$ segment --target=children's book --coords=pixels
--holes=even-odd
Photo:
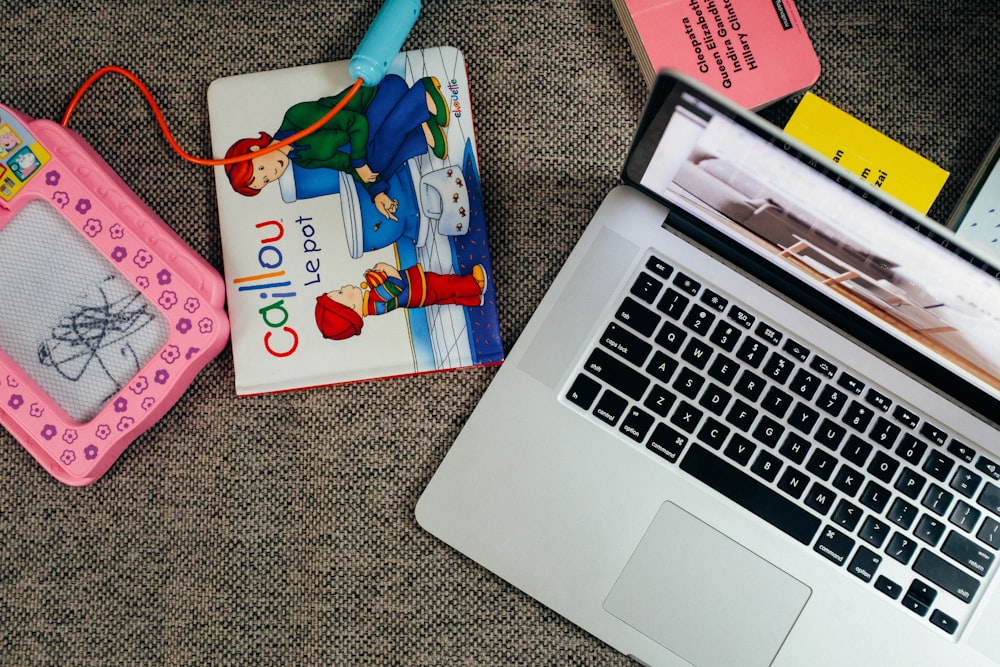
[[[612,0],[646,80],[650,85],[659,69],[670,68],[687,73],[747,108],[759,108],[807,88],[817,81],[820,71],[820,63],[793,0]]]
[[[215,170],[237,394],[248,395],[497,363],[503,359],[484,214],[466,64],[461,53],[451,47],[399,53],[378,85],[361,87],[343,109],[312,133],[282,149]],[[208,94],[213,151],[219,156],[255,153],[312,125],[339,102],[353,83],[345,61],[229,77],[212,82]]]

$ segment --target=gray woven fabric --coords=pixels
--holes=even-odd
[[[623,657],[421,531],[412,517],[417,497],[495,371],[479,369],[238,400],[233,391],[232,357],[227,349],[198,376],[190,390],[159,424],[133,444],[105,477],[91,487],[73,489],[53,481],[9,435],[0,436],[0,665],[627,665]],[[469,60],[487,216],[504,344],[509,349],[601,198],[615,182],[647,90],[609,2],[548,0],[529,3],[488,0],[480,2],[427,2],[406,47],[456,45]],[[90,0],[14,1],[3,4],[0,100],[34,117],[58,119],[77,85],[102,64],[121,64],[140,74],[158,98],[181,145],[202,156],[209,152],[206,88],[213,79],[239,73],[349,58],[379,3],[217,0],[118,3]],[[931,214],[946,218],[1000,126],[996,56],[1000,25],[994,2],[800,0],[799,7],[822,60],[823,74],[813,91],[938,163],[953,174]],[[212,174],[171,154],[138,92],[120,77],[104,78],[84,99],[71,124],[177,232],[219,269],[222,265]],[[763,113],[783,121],[793,104],[783,101]]]

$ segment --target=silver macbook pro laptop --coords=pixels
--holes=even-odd
[[[624,184],[608,195],[417,504],[417,519],[426,530],[644,665],[736,666],[899,665],[1000,665],[1000,597],[996,580],[1000,527],[1000,272],[944,228],[892,201],[764,122],[683,77],[663,72],[656,82],[623,171]]]

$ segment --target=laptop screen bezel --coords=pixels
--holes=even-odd
[[[999,280],[1000,268],[956,237],[952,231],[898,202],[764,120],[680,73],[664,70],[657,77],[633,140],[622,174],[623,181],[660,202],[670,210],[665,225],[798,306],[933,391],[960,405],[995,427],[1000,427],[1000,398],[949,368],[902,335],[894,335],[849,308],[818,286],[759,253],[749,251],[747,246],[710,224],[700,221],[696,212],[682,201],[669,199],[642,184],[643,177],[681,95],[687,93],[727,116],[741,127],[783,149],[789,155],[933,241],[958,257]]]

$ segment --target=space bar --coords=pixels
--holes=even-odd
[[[729,464],[697,444],[693,444],[681,463],[680,468],[807,546],[811,543],[821,523],[819,519],[744,472]]]

